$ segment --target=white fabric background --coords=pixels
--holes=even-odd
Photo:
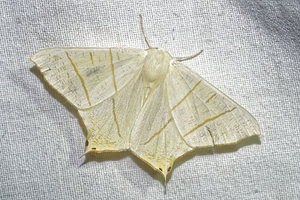
[[[300,199],[300,132],[299,127],[300,97],[300,2],[295,0],[253,1],[216,0],[190,1],[128,1],[72,0],[54,1],[40,0],[24,1],[0,0],[0,77],[0,160],[0,199],[184,199]],[[185,63],[244,107],[255,116],[261,126],[262,134],[259,142],[250,140],[213,154],[209,151],[202,151],[186,156],[178,161],[168,182],[166,195],[160,175],[128,152],[120,153],[92,154],[84,158],[78,159],[84,151],[85,134],[76,112],[64,99],[45,84],[29,59],[39,49],[57,46],[87,46],[104,47],[121,46],[146,48],[139,25],[138,13],[143,15],[146,32],[152,45],[166,49],[174,56],[190,55],[204,48],[204,54]]]

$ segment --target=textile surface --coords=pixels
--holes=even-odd
[[[253,1],[216,0],[188,1],[130,1],[72,0],[52,1],[40,0],[24,1],[0,0],[0,106],[1,110],[0,115],[0,199],[205,199],[300,199],[300,76],[300,2],[295,0]],[[60,46],[89,47],[116,47],[121,46],[141,48],[147,48],[142,36],[138,14],[143,14],[145,31],[152,46],[161,47],[174,56],[187,56],[203,49],[203,54],[184,63],[194,70],[249,111],[259,122],[262,134],[260,138],[251,138],[236,145],[218,149],[214,151],[203,149],[187,155],[176,162],[165,189],[161,175],[129,152],[94,154],[79,158],[84,153],[85,131],[76,111],[62,97],[45,83],[37,69],[29,59],[36,51],[43,48]]]

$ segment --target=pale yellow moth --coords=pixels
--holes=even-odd
[[[49,48],[38,51],[31,59],[39,69],[48,83],[71,103],[78,111],[87,132],[87,138],[85,154],[91,152],[123,151],[128,150],[166,177],[171,171],[174,161],[196,148],[230,144],[236,143],[245,138],[255,135],[260,135],[259,125],[252,115],[197,74],[180,62],[198,56],[202,51],[192,56],[180,58],[173,57],[167,52],[159,48],[152,48],[145,36],[146,42],[149,48],[145,50],[133,48]],[[142,30],[144,35],[143,25]]]

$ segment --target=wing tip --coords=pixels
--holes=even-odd
[[[36,52],[30,59],[32,62],[36,63],[38,58],[42,55],[41,54],[47,51],[60,50],[62,50],[66,48],[67,47],[49,47],[51,48],[46,48],[40,49],[37,51]]]
[[[30,57],[30,61],[34,63],[36,66],[40,68],[37,63],[38,63],[38,59],[40,58],[42,53],[47,50],[51,48],[44,48],[46,49],[41,49],[37,51],[34,55]]]

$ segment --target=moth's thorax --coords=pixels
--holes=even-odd
[[[162,79],[164,79],[169,69],[170,61],[171,63],[172,58],[168,52],[159,49],[153,48],[147,50],[147,56],[145,57],[143,69],[143,77],[148,83],[160,81]]]

